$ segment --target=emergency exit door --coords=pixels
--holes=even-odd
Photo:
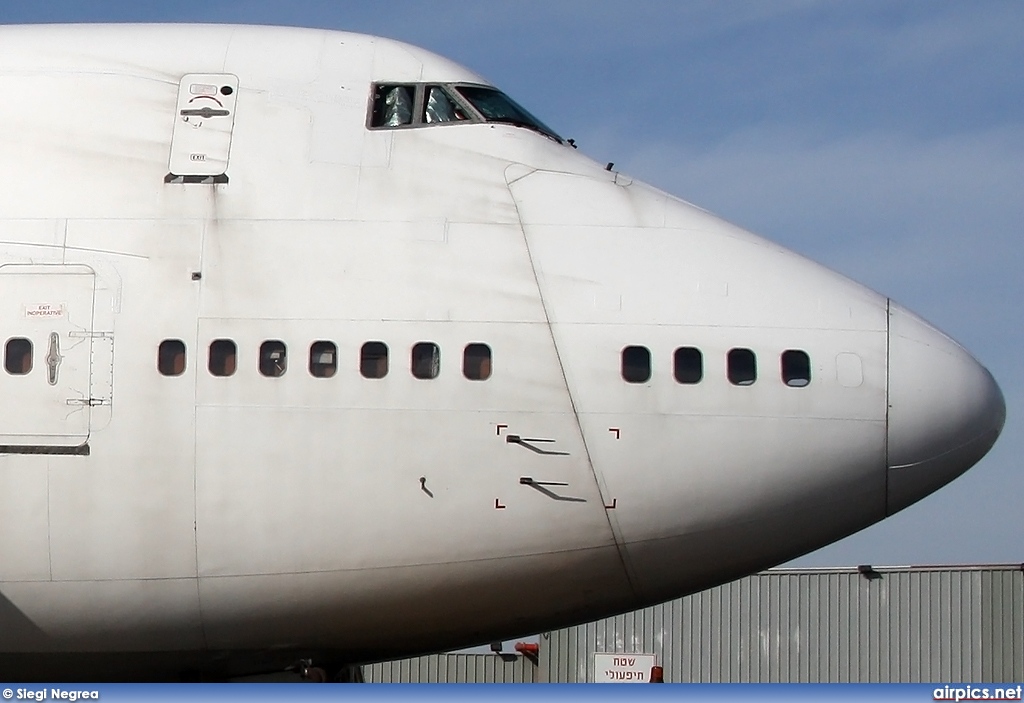
[[[173,128],[167,182],[226,182],[238,87],[238,78],[231,74],[187,74],[180,81]]]
[[[90,267],[82,265],[31,265],[10,264],[0,266],[0,352],[4,364],[0,372],[0,453],[87,453],[92,402],[91,393],[91,371],[94,317],[95,273]]]

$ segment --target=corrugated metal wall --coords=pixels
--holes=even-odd
[[[593,623],[541,635],[539,665],[519,656],[483,654],[442,654],[363,666],[365,680],[379,682],[592,682],[595,652],[655,654],[668,682],[1019,682],[1024,680],[1024,566],[921,568],[880,568],[868,577],[853,569],[771,570],[684,598]]]
[[[539,680],[555,682],[593,681],[594,652],[654,653],[663,666],[666,682],[860,682],[981,681],[1008,682],[1024,680],[1024,572],[1020,566],[1006,567],[906,568],[880,569],[869,578],[854,569],[808,570],[773,570],[651,608],[542,635]]]
[[[1024,582],[1024,564],[1020,571],[994,570],[982,573],[983,609],[982,639],[981,643],[983,679],[995,681],[1024,681]]]
[[[482,683],[534,683],[537,670],[537,666],[522,656],[483,654],[437,654],[428,656],[367,665],[363,666],[363,675],[366,682],[390,683],[452,683],[459,682]]]

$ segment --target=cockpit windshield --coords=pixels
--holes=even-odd
[[[462,122],[467,123],[495,122],[531,129],[560,143],[564,142],[557,134],[504,94],[494,88],[477,85],[412,83],[403,84],[389,83],[374,84],[368,126],[372,129],[388,129],[429,126]]]
[[[467,117],[462,109],[444,90],[441,86],[427,86],[425,105],[424,122],[429,124],[467,120]]]
[[[561,142],[561,138],[552,130],[546,126],[517,104],[510,98],[496,89],[478,86],[455,86],[456,90],[488,121],[505,123],[532,129]]]
[[[380,85],[375,92],[374,100],[375,104],[375,115],[381,126],[394,127],[410,124],[412,120],[412,112],[413,108],[412,95],[408,86],[396,85]]]

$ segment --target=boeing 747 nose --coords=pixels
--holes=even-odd
[[[319,30],[219,25],[0,26],[0,90],[19,99],[0,101],[0,166],[14,174],[0,191],[0,602],[0,679],[45,681],[219,679],[291,668],[305,659],[328,669],[510,639],[652,605],[780,564],[857,532],[935,491],[983,457],[1002,430],[1006,405],[991,375],[956,343],[885,296],[582,154],[476,73],[424,50],[382,38]]]
[[[956,342],[903,307],[891,302],[889,320],[888,378],[888,443],[887,458],[888,480],[887,513],[891,515],[928,495],[966,471],[985,455],[997,439],[1005,421],[1005,400],[991,374]]]

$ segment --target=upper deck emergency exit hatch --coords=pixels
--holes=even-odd
[[[176,105],[169,163],[169,172],[165,179],[166,183],[227,183],[227,171],[235,113],[238,83],[237,76],[229,74],[186,74],[180,81]]]

